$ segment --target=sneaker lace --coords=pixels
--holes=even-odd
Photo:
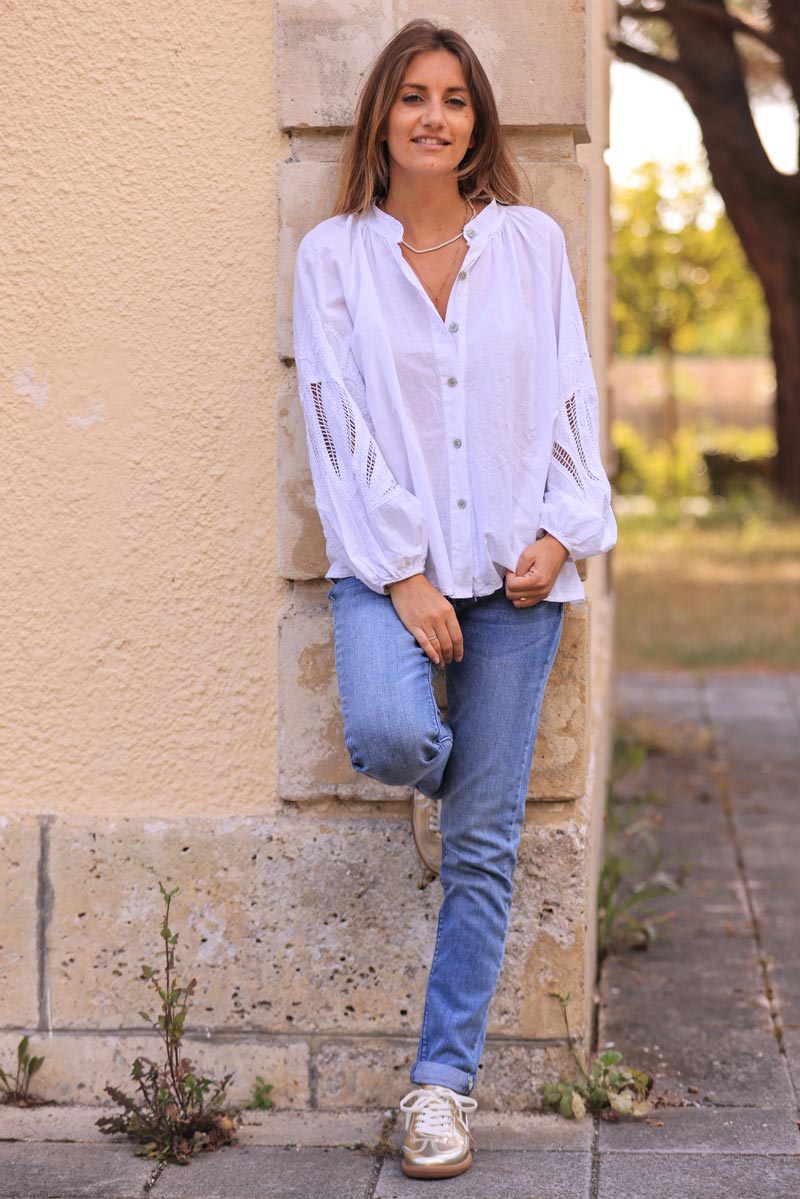
[[[453,1135],[455,1119],[463,1125],[464,1130],[468,1132],[466,1113],[477,1109],[477,1101],[473,1098],[453,1092],[447,1095],[435,1090],[413,1090],[400,1101],[400,1109],[406,1113],[406,1129],[412,1118],[416,1116],[415,1131],[424,1136],[448,1138]]]
[[[440,834],[441,800],[432,801],[429,811],[429,829],[432,834]]]

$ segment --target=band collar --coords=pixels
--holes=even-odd
[[[494,198],[489,204],[466,223],[465,230],[472,244],[494,232],[501,224],[503,217],[503,208]],[[373,203],[363,218],[365,225],[391,242],[397,243],[403,238],[404,230],[402,223]],[[474,237],[469,234],[474,229]]]

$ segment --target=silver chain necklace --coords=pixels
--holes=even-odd
[[[422,254],[435,251],[445,247],[453,243],[463,236],[463,226],[462,230],[453,237],[435,246],[424,249],[418,249],[412,246],[403,239],[401,239],[399,244],[403,245],[412,252],[416,254]],[[476,211],[471,199],[467,198],[466,202],[469,206],[471,210],[471,218],[476,217]]]

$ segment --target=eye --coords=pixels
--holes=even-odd
[[[450,98],[449,103],[457,107],[466,108],[467,106],[466,102],[460,97],[454,96]]]
[[[412,103],[422,99],[419,95],[415,93],[409,93],[402,97],[402,103]]]

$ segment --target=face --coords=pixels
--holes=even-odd
[[[475,114],[461,65],[456,57],[445,49],[417,54],[410,62],[388,115],[384,135],[387,143],[391,176],[404,172],[427,175],[446,175],[455,172],[474,141],[473,134]]]

